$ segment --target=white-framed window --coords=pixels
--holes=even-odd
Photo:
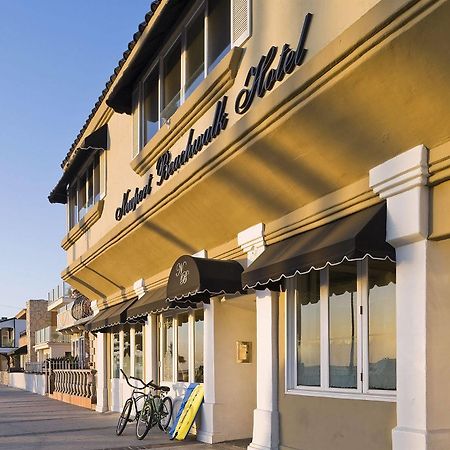
[[[126,324],[110,333],[111,339],[111,378],[121,378],[120,368],[124,371],[127,376],[132,376],[143,379],[144,373],[144,325],[139,323],[134,325]]]
[[[201,0],[196,3],[183,21],[174,32],[172,36],[137,84],[132,97],[133,105],[133,158],[155,134],[170,118],[177,109],[194,91],[230,50],[233,45],[241,45],[250,35],[250,0]]]
[[[184,312],[174,315],[169,315],[163,314],[158,316],[159,341],[159,377],[162,382],[194,382],[201,383],[204,381],[203,374],[203,340],[204,314],[202,308],[194,311]]]
[[[68,189],[68,226],[69,230],[75,225],[84,217],[91,207],[104,197],[104,178],[105,180],[103,157],[103,152],[96,152],[94,156],[85,164],[79,175],[70,185]]]
[[[396,379],[396,314],[395,291],[395,264],[389,260],[378,260],[367,257],[361,261],[346,262],[317,271],[313,270],[306,274],[296,276],[287,280],[286,337],[286,385],[288,393],[310,395],[391,400],[395,399]]]

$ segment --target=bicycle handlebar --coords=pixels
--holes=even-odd
[[[142,379],[137,378],[133,376],[129,376],[129,378],[121,368],[120,371],[124,377],[128,385],[133,388],[140,389],[144,389],[150,387],[154,387],[153,382],[153,380],[146,384]],[[142,387],[135,386],[130,383],[128,379],[132,379],[138,381],[142,384]]]
[[[124,369],[120,369],[120,371],[123,375],[124,376],[127,383],[130,387],[137,389],[144,389],[150,387],[154,388],[155,389],[161,389],[161,386],[156,385],[152,380],[148,383],[146,383],[141,379],[131,376],[128,377],[123,370]],[[142,384],[142,387],[138,387],[133,385],[129,382],[129,379],[132,379],[138,381]]]

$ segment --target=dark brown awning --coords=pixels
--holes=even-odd
[[[130,307],[127,311],[127,321],[131,322],[138,319],[145,317],[149,314],[161,313],[170,309],[196,308],[196,302],[186,301],[167,302],[166,286],[162,286],[151,290],[145,294]]]
[[[312,270],[319,270],[329,265],[337,265],[345,260],[349,261],[360,260],[368,256],[377,259],[390,259],[395,262],[395,249],[386,242],[386,204],[379,204],[346,217],[269,246],[242,274],[242,283],[245,288],[281,290],[284,279],[292,277],[297,274],[307,273]]]
[[[170,301],[190,300],[196,302],[208,301],[211,296],[226,294],[237,294],[242,292],[241,279],[243,268],[237,261],[229,260],[225,261],[205,258],[194,257],[186,255],[179,258],[173,266],[169,276],[167,291],[167,300]]]
[[[125,324],[127,321],[127,309],[138,299],[135,298],[107,308],[101,311],[91,320],[85,324],[85,329],[92,332],[99,331],[112,327],[116,325]]]
[[[21,355],[27,354],[28,348],[27,344],[22,346],[14,350],[7,353],[8,356]]]
[[[74,151],[77,153],[73,156],[71,164],[69,166],[64,172],[57,184],[48,196],[49,203],[56,203],[67,204],[67,186],[77,174],[92,153],[101,150],[106,150],[108,147],[108,125],[106,124],[87,136],[82,146]]]

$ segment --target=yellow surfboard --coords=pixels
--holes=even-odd
[[[174,438],[178,440],[184,440],[188,433],[194,421],[198,411],[200,407],[204,397],[204,389],[202,385],[198,385],[193,391],[186,404],[182,414],[179,420],[174,434]]]

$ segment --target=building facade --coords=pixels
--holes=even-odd
[[[205,399],[196,427],[197,439],[210,443],[251,437],[252,449],[298,449],[443,450],[450,447],[450,390],[442,381],[450,366],[446,353],[450,309],[447,299],[450,278],[446,262],[450,254],[450,219],[447,206],[450,190],[450,91],[448,87],[450,1],[402,0],[339,1],[176,0],[154,2],[62,163],[63,175],[49,196],[50,202],[66,204],[68,229],[62,244],[68,259],[61,278],[97,304],[99,311],[86,326],[95,336],[98,411],[120,410],[128,391],[119,371],[170,386],[176,406],[189,382],[205,383]]]

